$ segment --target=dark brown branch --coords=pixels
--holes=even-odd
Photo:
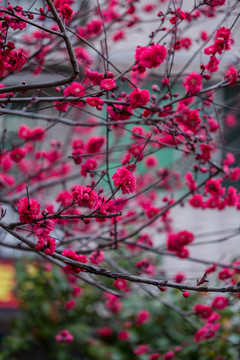
[[[226,293],[230,292],[232,293],[236,293],[240,292],[240,288],[236,285],[228,286],[224,287],[224,286],[217,287],[192,285],[181,283],[181,284],[166,280],[162,280],[147,278],[142,277],[123,273],[116,272],[102,268],[90,265],[83,264],[61,255],[56,253],[52,255],[53,258],[61,261],[64,263],[72,265],[77,267],[89,273],[114,279],[124,279],[130,281],[130,282],[147,284],[155,286],[159,288],[164,287],[168,287],[177,289],[181,290],[187,290],[199,292],[213,292]],[[20,240],[32,248],[35,247],[34,243],[14,230],[10,229],[8,225],[4,222],[0,222],[0,227],[16,238]]]

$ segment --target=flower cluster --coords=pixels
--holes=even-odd
[[[105,291],[104,296],[106,299],[105,305],[107,309],[113,313],[117,313],[121,311],[122,307],[122,305],[118,297],[117,296],[110,293],[106,293]]]
[[[85,88],[82,84],[75,82],[74,82],[70,84],[72,85],[67,86],[64,90],[64,95],[66,98],[69,97],[73,97],[80,98],[84,96],[85,94]],[[54,104],[56,109],[60,111],[66,112],[68,108],[69,104],[76,105],[74,106],[82,107],[84,104],[84,102],[75,100],[77,101],[63,102],[56,101]]]
[[[114,182],[114,186],[118,187],[121,186],[122,194],[126,194],[133,193],[136,189],[136,179],[134,175],[128,169],[124,167],[120,167],[122,168],[117,169],[117,171],[113,176],[112,178]]]
[[[68,3],[67,5],[66,3],[62,5],[59,10],[60,10],[60,12],[62,16],[66,21],[70,21],[71,17],[72,17],[73,11],[70,7]]]
[[[217,53],[221,55],[223,51],[230,50],[231,46],[231,45],[233,41],[231,37],[231,30],[223,26],[218,29],[215,38],[215,43],[204,49],[204,53],[207,55],[214,55]]]
[[[12,160],[17,163],[21,161],[25,156],[26,155],[26,151],[25,149],[17,148],[13,148],[15,149],[11,150],[10,155],[11,160]]]
[[[96,107],[97,109],[98,110],[102,110],[102,105],[104,104],[104,100],[98,97],[87,97],[86,99],[86,103],[92,107]]]
[[[206,69],[211,73],[215,72],[217,71],[219,67],[217,66],[220,64],[220,60],[219,59],[218,60],[216,56],[212,55],[209,60],[208,64],[205,65],[205,69]]]
[[[42,127],[38,126],[31,129],[25,124],[21,124],[18,130],[18,136],[20,139],[27,140],[41,141],[44,139],[45,135],[45,129]]]
[[[187,107],[186,106],[182,106],[177,108],[182,111],[176,114],[175,118],[177,122],[183,125],[184,130],[189,130],[196,134],[201,123],[201,119],[199,113],[199,112],[197,109],[191,110]]]
[[[104,251],[94,251],[89,257],[90,264],[91,263],[97,265],[102,262],[104,261],[104,257],[105,257]]]
[[[79,185],[77,185],[72,188],[73,193],[73,199],[78,202],[78,206],[83,207],[81,206],[87,207],[90,209],[94,209],[97,204],[98,199],[98,195],[92,188]]]
[[[77,29],[77,33],[82,37],[87,39],[100,34],[102,32],[103,24],[101,20],[97,19],[93,19],[84,27],[78,27]]]
[[[44,253],[47,255],[53,255],[56,249],[56,243],[55,239],[52,238],[48,236],[38,236],[38,240],[36,245],[35,246],[35,250],[39,251],[44,249]]]
[[[140,90],[139,88],[135,88],[129,95],[129,101],[132,109],[135,109],[142,106],[146,105],[149,101],[150,99],[150,95],[148,90],[144,90],[146,89]]]
[[[88,158],[84,164],[82,164],[81,169],[81,175],[85,177],[87,176],[87,174],[97,168],[97,164],[98,165],[96,160],[92,158]]]
[[[158,67],[159,66],[163,63],[165,59],[167,54],[167,50],[166,49],[163,45],[158,44],[154,44],[150,47],[142,47],[138,46],[136,50],[135,57],[136,60],[139,65],[143,68],[149,68],[149,69]]]
[[[24,223],[30,223],[35,219],[36,219],[38,215],[40,212],[41,205],[40,204],[37,200],[31,199],[26,198],[28,197],[23,197],[19,202],[18,204],[19,220]]]
[[[185,246],[193,242],[194,238],[194,235],[190,232],[186,231],[182,231],[176,234],[172,233],[171,232],[168,236],[167,241],[167,249],[172,252],[175,252],[177,256],[181,258],[185,258],[189,256],[188,255],[189,253],[187,248],[185,248]]]
[[[40,221],[36,224],[34,226],[34,233],[38,236],[46,237],[54,228],[55,224],[55,220],[49,219],[45,219],[47,220]]]
[[[66,257],[81,263],[87,263],[88,261],[85,255],[80,255],[76,254],[76,252],[70,249],[69,250],[65,249],[64,250],[62,253],[62,255]],[[71,274],[77,274],[84,271],[84,270],[76,266],[68,264],[67,263],[64,269],[66,273]]]
[[[67,343],[67,344],[72,342],[74,339],[73,335],[67,330],[65,329],[63,330],[62,330],[56,335],[55,340],[60,343]]]
[[[114,90],[112,89],[116,88],[116,83],[114,79],[108,78],[110,79],[105,79],[101,81],[100,86],[101,88],[109,91],[110,90]]]
[[[0,77],[5,77],[10,73],[12,73],[16,71],[20,71],[21,69],[25,64],[27,60],[27,55],[24,51],[7,49],[3,50],[1,48],[0,53]]]
[[[198,92],[202,89],[202,77],[200,74],[193,72],[186,76],[186,77],[183,83],[184,86],[187,92],[187,93],[191,93],[194,94]]]
[[[207,319],[211,316],[213,311],[211,307],[207,305],[199,304],[198,304],[194,306],[194,312],[198,315],[203,319]]]
[[[150,319],[150,315],[149,311],[145,310],[141,310],[137,315],[136,320],[136,325],[139,326],[145,323]]]

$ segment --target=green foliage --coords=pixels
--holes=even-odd
[[[238,330],[239,315],[235,308],[230,306],[221,311],[221,327],[214,338],[198,343],[194,341],[194,333],[206,323],[193,314],[193,306],[197,303],[204,303],[203,297],[193,293],[186,300],[178,290],[156,293],[156,297],[151,297],[144,292],[136,292],[133,285],[130,294],[121,298],[122,310],[116,313],[111,313],[105,306],[105,297],[102,292],[81,283],[82,292],[79,296],[74,298],[76,302],[75,308],[67,311],[65,303],[72,298],[73,285],[60,269],[53,267],[51,271],[45,269],[43,264],[17,264],[17,286],[15,292],[19,300],[22,313],[16,320],[14,324],[12,334],[5,338],[2,345],[0,360],[20,360],[34,356],[34,359],[40,359],[75,360],[79,359],[94,360],[106,359],[119,360],[136,359],[148,360],[151,353],[158,352],[163,354],[169,351],[175,351],[175,359],[196,359],[196,353],[199,360],[214,359],[219,355],[224,359],[239,359],[239,345],[240,338]],[[69,344],[56,342],[55,337],[62,329],[67,329],[74,337],[74,341]],[[136,315],[143,309],[149,311],[150,317],[148,321],[141,325],[136,325]],[[161,303],[162,298],[188,314],[188,316],[183,316]],[[149,344],[149,350],[146,354],[138,355],[134,354],[134,350],[141,344]],[[98,330],[103,327],[108,327],[113,330],[109,337],[99,336]],[[120,340],[117,335],[123,330],[127,330],[131,337],[126,341]],[[231,301],[234,302],[236,298],[232,295]]]

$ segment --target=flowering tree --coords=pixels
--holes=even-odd
[[[218,260],[210,261],[203,258],[191,258],[189,251],[195,240],[195,234],[189,231],[187,217],[182,229],[176,230],[172,211],[182,205],[182,213],[186,208],[217,211],[232,207],[240,210],[240,195],[235,185],[240,176],[234,153],[229,150],[224,139],[223,118],[228,127],[237,126],[237,95],[225,104],[217,98],[222,97],[224,89],[236,89],[240,81],[237,58],[226,66],[225,57],[229,57],[238,28],[239,1],[217,0],[186,2],[179,0],[159,1],[118,0],[100,1],[46,0],[40,9],[35,3],[23,7],[9,4],[1,7],[1,52],[0,69],[2,81],[0,96],[2,123],[0,177],[1,183],[1,245],[33,254],[63,268],[70,283],[74,277],[105,291],[106,305],[110,310],[120,311],[121,296],[139,287],[181,315],[187,315],[179,308],[162,298],[162,293],[170,288],[179,289],[179,295],[187,299],[192,292],[227,293],[235,300],[240,292],[238,277],[240,263],[237,259],[227,264]],[[219,294],[207,306],[201,298],[191,311],[205,322],[195,333],[195,341],[215,337],[220,325],[213,309],[224,309],[228,304],[228,298]],[[198,279],[188,279],[187,274],[178,273],[171,279],[161,261],[164,257],[173,257],[205,264],[205,270]],[[126,68],[113,61],[111,54],[117,48],[125,58],[124,47],[129,37],[134,49]],[[64,328],[56,337],[56,342],[73,342],[73,335]],[[167,156],[166,149],[173,154],[175,160],[162,165],[162,159]],[[149,352],[149,348],[145,346],[134,352],[139,355]],[[185,64],[179,69],[179,54],[184,54]],[[204,30],[206,22],[215,25],[209,33]],[[144,322],[148,313],[142,313],[137,321]],[[230,235],[213,241],[226,241],[234,235]],[[159,355],[152,349],[151,359],[157,359]],[[14,136],[9,126],[10,121],[14,121]],[[140,37],[136,36],[140,26],[144,31]],[[172,359],[175,354],[167,354],[165,359]],[[36,126],[36,121],[43,122],[43,126]]]

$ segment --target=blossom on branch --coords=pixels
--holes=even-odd
[[[165,58],[166,58],[167,52],[166,48],[162,45],[158,44],[154,44],[150,47],[142,47],[138,46],[136,50],[135,57],[136,61],[144,68],[149,68],[149,69],[158,67],[160,65],[164,62]]]
[[[150,96],[149,91],[144,89],[142,90],[138,89],[140,88],[135,88],[129,95],[129,101],[132,108],[133,109],[146,105],[149,101],[150,100]]]
[[[31,199],[26,198],[28,197],[24,197],[19,201],[18,205],[19,219],[22,222],[26,223],[30,223],[35,219],[36,219],[40,212],[41,205],[40,204],[37,200]]]
[[[117,169],[117,171],[113,176],[112,178],[114,182],[114,186],[118,187],[121,186],[122,194],[126,194],[133,193],[136,189],[136,179],[134,175],[128,169],[124,167],[120,167],[122,168]]]
[[[72,188],[73,193],[73,198],[76,202],[77,201],[78,206],[82,207],[83,206],[90,208],[88,209],[93,209],[97,204],[98,198],[98,194],[93,190],[89,187],[85,187],[80,185],[77,185]]]

